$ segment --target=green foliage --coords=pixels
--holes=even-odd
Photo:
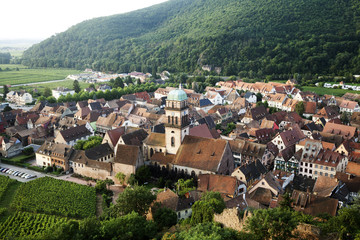
[[[68,30],[31,47],[23,55],[23,63],[29,66],[40,66],[44,67],[55,66],[81,69],[89,65],[96,70],[122,72],[139,71],[150,72],[159,66],[158,71],[166,69],[172,72],[193,72],[200,69],[199,64],[204,65],[220,66],[224,75],[237,75],[241,72],[243,76],[251,78],[299,73],[332,73],[341,74],[359,72],[359,43],[360,21],[358,17],[360,11],[356,1],[334,0],[289,1],[263,0],[256,1],[246,0],[242,1],[232,0],[224,1],[210,0],[205,3],[201,0],[185,0],[183,1],[170,1],[134,12],[89,20],[73,26]]]
[[[22,153],[26,155],[30,155],[34,154],[34,149],[31,147],[26,147],[28,148],[24,148],[22,152],[24,152]]]
[[[154,222],[148,221],[142,216],[135,212],[132,212],[128,214],[117,218],[115,218],[101,222],[102,235],[102,239],[107,239],[130,240],[136,240],[151,239],[155,237],[156,231],[156,226]]]
[[[168,208],[164,207],[162,207],[157,209],[153,215],[154,220],[155,222],[158,226],[159,230],[160,230],[165,227],[169,228],[177,223],[177,217],[176,213],[172,210]]]
[[[120,194],[116,202],[115,209],[115,214],[119,216],[128,214],[134,211],[135,212],[142,216],[146,214],[151,204],[156,198],[156,196],[151,193],[150,190],[147,189],[143,186],[136,186],[136,185],[132,188],[126,188],[123,193]]]
[[[186,180],[182,179],[178,179],[178,180],[175,184],[177,192],[177,193],[179,196],[183,196],[190,191],[194,190],[195,188],[194,184],[193,179],[188,179]]]
[[[142,185],[143,184],[149,180],[151,176],[150,169],[145,165],[141,166],[136,170],[136,172],[135,177],[138,182],[138,184]]]
[[[78,140],[74,146],[75,149],[78,150],[84,150],[92,148],[101,144],[103,139],[102,137],[98,136],[92,136],[87,140]]]
[[[43,95],[46,99],[47,98],[51,96],[52,96],[52,92],[50,88],[48,87],[47,86],[44,90]]]
[[[57,223],[62,223],[66,221],[66,218],[64,218],[42,214],[38,214],[23,212],[16,212],[3,223],[0,224],[0,239],[12,239],[16,237],[20,239],[30,236],[34,237],[49,229]]]
[[[14,180],[7,176],[4,176],[0,175],[0,201],[4,195],[4,194],[9,186],[13,183],[17,181],[15,180]]]
[[[7,94],[8,92],[9,94],[9,89],[7,85],[3,85],[3,99],[5,99]]]
[[[73,90],[77,93],[78,93],[82,90],[81,89],[79,82],[76,80],[74,80],[73,85]]]
[[[46,101],[50,103],[56,103],[56,101],[57,101],[55,97],[51,96],[50,96],[46,98]]]
[[[279,205],[282,210],[293,210],[292,204],[293,200],[291,197],[292,196],[288,193],[284,193],[286,194],[282,195],[283,198],[282,201],[279,202]]]
[[[206,192],[201,198],[201,200],[195,202],[193,206],[192,207],[192,214],[190,222],[192,226],[200,223],[211,222],[213,221],[214,212],[215,213],[221,213],[225,208],[225,203],[222,197],[221,197],[220,193],[216,192]]]
[[[293,211],[280,209],[281,208],[276,208],[272,209],[256,210],[252,213],[255,214],[247,220],[245,228],[251,232],[255,234],[255,238],[260,240],[265,239],[271,239],[284,240],[288,239],[292,237],[292,232],[296,227],[298,223],[294,216]]]
[[[251,235],[252,234],[247,234],[242,232],[240,233],[236,231],[229,228],[221,228],[218,224],[212,223],[200,223],[186,231],[186,230],[182,231],[176,235],[176,238],[169,238],[167,239],[186,240],[225,240],[234,239],[232,240],[241,239],[245,239],[249,240],[253,239]]]
[[[99,181],[96,181],[95,189],[97,193],[101,193],[100,194],[108,192],[107,191],[107,187],[106,182],[102,180],[97,180]]]
[[[302,116],[305,110],[304,102],[300,101],[300,103],[299,101],[295,107],[295,112],[296,112],[301,116]]]
[[[115,176],[115,178],[119,180],[120,184],[122,184],[122,186],[125,182],[126,175],[124,173],[120,172],[118,172]]]
[[[96,198],[95,189],[90,187],[66,181],[56,179],[49,177],[43,177],[23,184],[19,187],[11,206],[13,208],[21,211],[36,212],[81,218],[87,217],[95,215],[96,203]]]

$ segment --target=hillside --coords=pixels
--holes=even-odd
[[[222,67],[222,74],[230,75],[242,73],[251,76],[263,76],[273,74],[300,73],[332,73],[337,74],[360,73],[359,43],[360,39],[360,3],[355,0],[228,0],[172,0],[144,9],[128,13],[93,19],[81,23],[28,49],[23,56],[23,64],[31,66],[79,68],[90,67],[99,70],[126,72],[134,70],[152,72],[153,68],[159,71],[165,69],[175,72],[193,72],[205,65]]]

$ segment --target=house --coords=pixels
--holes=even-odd
[[[357,131],[356,127],[339,124],[328,122],[327,122],[322,132],[325,133],[336,134],[342,136],[344,140],[354,140],[356,141],[358,136],[357,135]]]
[[[239,166],[243,165],[248,164],[257,160],[263,162],[264,154],[266,150],[266,145],[252,142],[246,140],[240,139],[236,139],[228,142],[232,153],[233,155],[235,166]]]
[[[90,108],[87,106],[82,108],[81,108],[75,113],[74,117],[78,119],[82,120],[86,118],[90,112]]]
[[[199,200],[199,199],[196,194],[192,194],[192,192],[189,193],[187,198],[179,198],[179,196],[175,193],[169,189],[165,189],[164,191],[158,193],[155,202],[160,203],[161,207],[165,207],[171,209],[176,212],[177,217],[180,221],[180,219],[185,219],[190,217],[192,213],[192,209],[191,207],[195,201]],[[151,209],[147,217],[149,219],[153,218],[152,217],[152,211]]]
[[[316,114],[317,107],[316,102],[304,102],[304,105],[305,109],[303,115],[304,117],[308,118],[314,115],[315,114]]]
[[[55,165],[58,168],[63,168],[66,172],[69,168],[69,160],[74,152],[74,150],[68,145],[60,143],[55,143],[51,141],[47,141],[37,150],[35,154],[36,156],[36,164],[41,167],[48,166],[46,167]]]
[[[113,176],[112,167],[112,162],[100,161],[89,159],[83,150],[75,150],[75,152],[69,161],[70,169],[70,171],[85,177],[90,177],[95,179],[99,179],[103,180],[108,179],[112,179],[116,181],[115,177]]]
[[[315,123],[318,119],[323,118],[327,121],[325,122],[327,122],[334,119],[338,119],[340,118],[340,114],[338,110],[337,111],[337,107],[333,106],[326,106],[321,109],[315,114],[312,117],[312,119]]]
[[[151,132],[146,138],[143,142],[143,147],[145,160],[149,160],[155,153],[166,153],[166,142],[165,135],[166,134],[162,133]]]
[[[287,99],[287,95],[285,94],[270,94],[265,96],[264,96],[262,100],[264,103],[266,100],[269,106],[269,107],[273,107],[276,108],[281,109],[284,104],[285,100]]]
[[[261,162],[262,161],[257,160],[255,161],[254,161],[236,168],[231,175],[231,176],[236,177],[239,181],[243,182],[248,186],[250,186],[254,181],[258,180],[263,177],[264,174],[266,174],[267,170]]]
[[[351,162],[349,161],[346,167],[346,168],[345,172],[352,175],[359,177],[360,177],[360,163],[356,162]]]
[[[226,140],[218,139],[212,139],[185,135],[184,139],[176,154],[175,160],[172,165],[172,169],[176,172],[182,172],[193,175],[198,175],[203,173],[222,174],[228,175],[233,172],[234,168],[234,162],[231,150],[229,144]]]
[[[92,102],[88,104],[88,107],[90,111],[100,111],[102,110],[102,106],[100,102]]]
[[[334,178],[336,174],[336,172],[345,172],[346,167],[348,162],[348,159],[344,156],[336,152],[326,149],[325,151],[323,148],[312,162],[312,178],[316,178],[320,176],[324,176],[332,178]]]
[[[94,135],[94,134],[91,127],[90,127],[88,123],[87,124],[74,127],[65,130],[59,131],[59,132],[55,138],[55,142],[58,143],[66,144],[67,145],[74,146],[78,140],[87,140],[89,137]]]
[[[339,106],[340,110],[340,112],[347,112],[349,113],[360,112],[360,108],[357,102],[355,101],[343,100]]]
[[[288,147],[297,143],[301,140],[305,138],[305,136],[298,126],[296,124],[292,129],[278,133],[274,139],[271,142],[277,146],[280,151]]]
[[[318,102],[319,97],[316,93],[312,92],[303,92],[299,91],[294,97],[293,99],[298,101],[309,102]]]
[[[52,90],[52,96],[56,98],[57,99],[61,96],[66,96],[67,94],[74,95],[75,93],[75,91],[73,90],[71,90],[67,88],[61,87],[57,87],[57,88]]]
[[[130,103],[129,102],[125,100],[126,101],[116,100],[112,100],[107,102],[106,103],[104,106],[105,108],[109,108],[114,109],[114,112],[118,112],[120,108],[126,104],[126,103]]]
[[[102,144],[104,143],[108,143],[111,148],[114,149],[121,135],[125,134],[125,127],[121,127],[114,129],[106,132],[102,142]]]
[[[246,188],[245,184],[239,181],[236,177],[223,175],[211,174],[200,174],[198,177],[198,186],[197,190],[203,192],[213,191],[214,192],[219,192],[225,199],[228,198],[233,198],[241,194],[246,192]]]
[[[111,91],[112,89],[109,85],[105,84],[100,84],[102,85],[99,85],[96,87],[97,91],[101,91],[104,92],[108,90]]]
[[[261,195],[266,194],[271,198],[269,199],[268,196],[266,200],[271,200],[274,197],[276,197],[285,192],[282,188],[282,187],[275,177],[272,173],[273,172],[268,172],[265,176],[249,189],[248,192],[250,196],[253,200],[256,200],[263,197]],[[265,205],[269,205],[270,201],[267,201],[263,202],[259,202]]]
[[[241,121],[241,122],[246,124],[251,122],[252,121],[256,121],[260,123],[261,123],[261,120],[265,118],[269,114],[264,106],[257,106],[259,107],[252,108],[247,110],[244,117]]]
[[[291,173],[295,173],[298,174],[299,170],[299,165],[301,158],[302,150],[295,152],[295,145],[290,145],[278,153],[278,154],[275,159],[274,164],[274,170],[279,170]]]
[[[114,163],[113,166],[113,170],[115,174],[119,172],[123,173],[124,174],[129,177],[131,174],[135,174],[137,168],[143,165],[144,165],[144,159],[142,155],[141,149],[139,146],[133,145],[119,145],[116,150],[115,155]]]
[[[255,95],[254,93],[247,91],[249,92],[246,92],[244,96],[245,100],[249,103],[256,103],[257,101],[256,93]]]
[[[207,91],[205,95],[205,98],[209,99],[212,103],[212,104],[217,105],[222,105],[223,103],[223,98],[220,94],[219,92],[215,91]]]
[[[123,125],[123,124],[126,120],[124,117],[119,115],[115,113],[111,113],[106,117],[98,117],[98,118],[96,122],[96,131],[99,133],[105,134],[106,132],[115,128],[117,128]]]
[[[199,104],[194,106],[197,111],[202,110],[206,113],[212,108],[213,108],[214,105],[209,99],[205,98],[206,99],[201,99],[199,100]]]
[[[338,207],[338,200],[336,199],[318,196],[309,192],[303,192],[298,190],[294,190],[291,196],[291,198],[293,201],[292,205],[295,211],[298,211],[308,215],[317,216],[320,214],[328,213],[329,215],[334,216],[336,215]],[[281,196],[278,201],[281,201]]]
[[[230,105],[230,109],[236,111],[238,114],[239,115],[245,114],[247,109],[248,109],[250,105],[245,99],[246,98],[238,98]]]
[[[7,101],[16,103],[18,105],[24,105],[29,104],[33,102],[33,99],[31,94],[24,91],[9,91],[11,92],[7,93],[6,98]]]
[[[142,146],[143,142],[146,138],[148,135],[148,133],[143,129],[140,129],[124,134],[120,136],[118,141],[115,147],[115,152],[117,151],[117,147],[120,145],[131,145]]]

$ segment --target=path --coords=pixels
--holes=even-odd
[[[20,84],[16,84],[10,86],[12,87],[25,86],[34,85],[46,83],[56,82],[60,82],[70,80],[68,79],[63,79],[61,80],[53,80],[38,82],[26,83]],[[1,88],[3,88],[2,84],[0,87]]]

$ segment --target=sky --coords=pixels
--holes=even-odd
[[[128,12],[138,9],[144,8],[153,5],[167,1],[165,0],[82,0],[59,0],[55,1],[49,0],[9,0],[1,2],[0,23],[0,40],[19,39],[32,39],[43,40],[57,33],[63,32],[72,26],[85,20],[99,17]]]

